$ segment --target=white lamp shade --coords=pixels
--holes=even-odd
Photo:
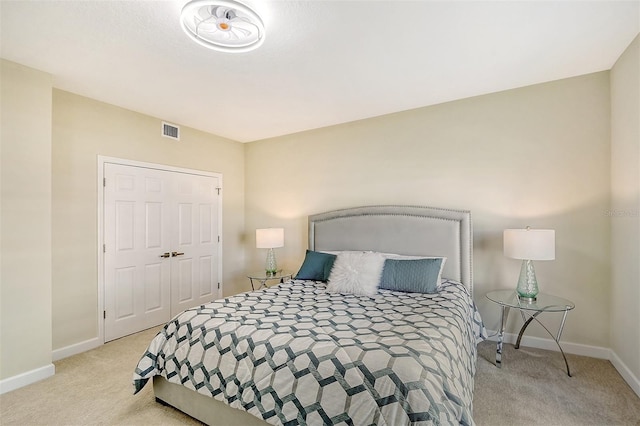
[[[267,228],[265,229],[256,229],[256,248],[276,248],[284,246],[284,228]]]
[[[504,255],[511,258],[527,260],[551,260],[555,259],[555,231],[547,229],[528,229],[508,229],[504,230]]]

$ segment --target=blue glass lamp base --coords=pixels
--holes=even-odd
[[[536,300],[536,298],[539,292],[535,270],[533,266],[533,262],[530,260],[523,260],[517,287],[517,292],[520,299],[531,302]]]
[[[272,275],[276,274],[277,270],[277,264],[275,254],[273,249],[269,248],[267,253],[267,257],[265,263],[265,270],[268,275]]]

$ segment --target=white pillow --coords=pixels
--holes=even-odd
[[[327,289],[330,292],[372,296],[377,294],[377,290],[381,279],[385,258],[382,254],[373,252],[349,251],[345,251],[338,254],[329,277]]]
[[[446,262],[447,257],[443,256],[418,255],[403,255],[392,253],[381,253],[385,258],[397,260],[431,259],[435,258],[436,259],[441,258],[445,260]]]

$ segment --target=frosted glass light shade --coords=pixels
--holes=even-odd
[[[267,228],[265,229],[256,229],[256,248],[276,248],[284,246],[284,228]]]
[[[182,10],[180,23],[185,33],[197,43],[213,50],[227,52],[246,52],[258,48],[265,40],[265,27],[263,21],[257,13],[246,5],[233,0],[192,0],[185,5]]]
[[[525,229],[508,229],[504,230],[503,238],[504,246],[504,256],[512,258],[526,260],[551,260],[555,259],[555,231],[547,229],[535,229],[527,228]]]

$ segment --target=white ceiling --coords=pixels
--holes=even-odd
[[[185,0],[157,1],[0,1],[1,57],[53,74],[54,87],[239,141],[247,142],[513,88],[610,69],[640,30],[640,1],[415,1],[245,0],[265,20],[266,41],[257,51],[235,54],[212,51],[193,42],[181,30],[178,17]]]

